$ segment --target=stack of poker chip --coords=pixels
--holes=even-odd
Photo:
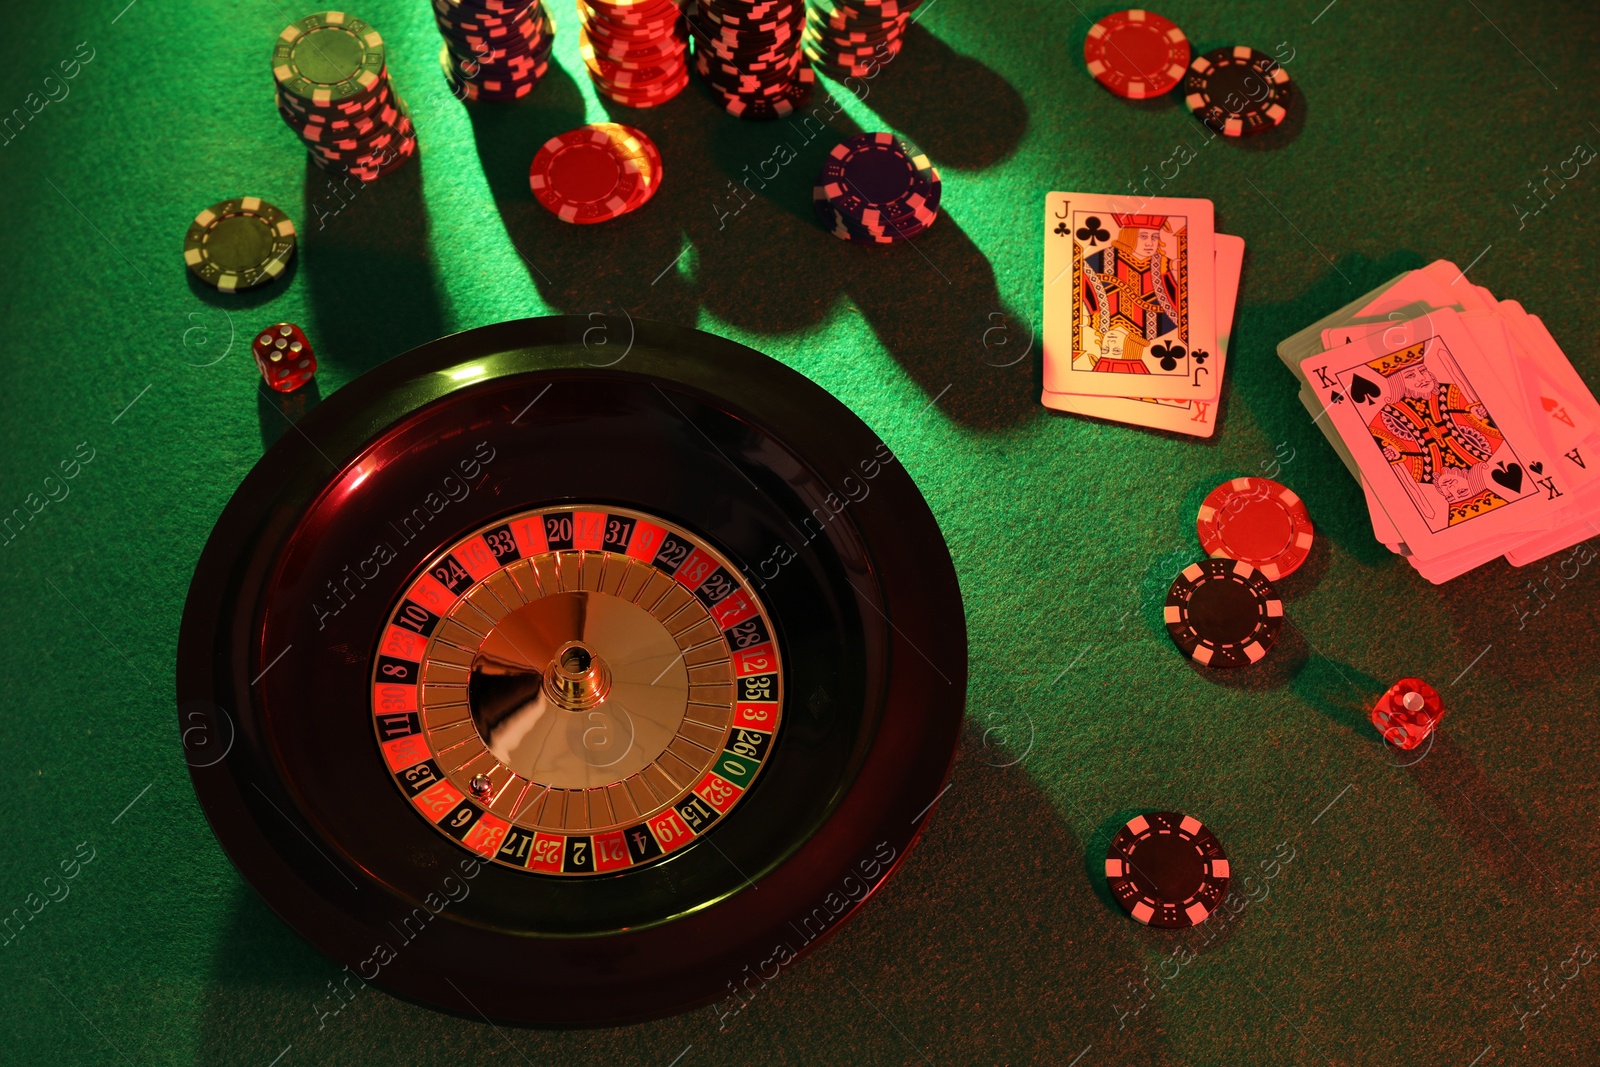
[[[747,119],[766,120],[786,116],[808,101],[816,78],[801,48],[805,11],[804,0],[695,0],[684,12],[694,45],[695,67],[717,100],[730,114]]]
[[[1210,668],[1245,668],[1262,660],[1277,642],[1285,616],[1282,600],[1273,583],[1296,572],[1308,560],[1315,538],[1311,516],[1302,499],[1286,486],[1268,479],[1249,476],[1225,481],[1210,492],[1199,507],[1196,530],[1202,547],[1210,557],[1186,568],[1173,580],[1164,608],[1164,620],[1170,636],[1179,649],[1193,661]]]
[[[440,53],[440,65],[455,94],[463,100],[515,100],[530,93],[548,70],[555,37],[555,26],[539,0],[433,0],[435,19],[444,40]]]
[[[922,0],[809,0],[803,38],[804,53],[826,73],[838,80],[851,76],[869,77],[876,73],[876,67],[900,53],[911,13]]]
[[[582,25],[579,35],[580,52],[596,86],[608,99],[628,107],[653,107],[673,99],[688,83],[686,31],[682,24],[680,11],[674,0],[577,0]]]
[[[663,175],[663,160],[658,148],[642,131],[616,123],[604,122],[583,126],[551,138],[538,150],[530,166],[530,188],[541,205],[567,223],[591,224],[609,221],[641,208],[659,189]]]
[[[274,48],[273,65],[279,114],[300,137],[318,166],[369,181],[395,170],[416,153],[416,138],[405,104],[392,90],[386,70],[384,41],[375,29],[361,20],[337,11],[309,15],[290,24],[280,35]]]
[[[859,243],[887,244],[913,237],[927,229],[937,219],[942,185],[939,174],[927,157],[907,141],[888,133],[860,133],[832,149],[814,188],[814,206],[820,223],[838,238]]]

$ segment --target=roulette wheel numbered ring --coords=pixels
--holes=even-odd
[[[835,929],[906,854],[945,783],[958,736],[966,687],[966,631],[954,570],[931,512],[894,456],[847,408],[799,374],[737,343],[665,324],[557,317],[499,324],[435,341],[376,368],[322,403],[268,451],[225,508],[194,572],[178,648],[179,724],[195,790],[225,852],[286,923],[368,982],[441,1009],[531,1025],[605,1025],[660,1016],[725,996],[728,983],[784,945],[795,955]],[[596,327],[632,341],[622,359],[593,357]]]

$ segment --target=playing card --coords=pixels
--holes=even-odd
[[[1564,522],[1549,532],[1537,535],[1517,544],[1505,552],[1505,559],[1514,566],[1524,566],[1594,537],[1600,537],[1600,507],[1591,504],[1591,511],[1571,521]]]
[[[1098,397],[1047,391],[1042,394],[1042,404],[1048,408],[1127,424],[1181,433],[1203,438],[1211,437],[1215,429],[1215,414],[1219,398],[1200,400],[1168,400],[1149,398]]]
[[[1433,584],[1442,584],[1495,559],[1499,554],[1495,545],[1491,544],[1473,550],[1456,552],[1443,557],[1433,558],[1412,557],[1407,560],[1419,574]]]
[[[1278,343],[1279,357],[1297,377],[1301,377],[1300,363],[1305,357],[1332,346],[1320,342],[1323,332],[1334,327],[1394,322],[1416,317],[1432,309],[1450,307],[1464,311],[1482,299],[1476,287],[1462,280],[1462,273],[1450,261],[1438,260],[1421,269],[1400,274]]]
[[[1213,370],[1217,348],[1213,206],[1204,199],[1144,198],[1051,192],[1045,206],[1044,305],[1044,387],[1046,392],[1182,400],[1215,396],[1220,375]]]
[[[1506,559],[1515,566],[1523,566],[1600,534],[1600,406],[1541,322],[1513,301],[1503,301],[1497,306],[1520,356],[1520,365],[1530,399],[1532,420],[1548,437],[1556,466],[1564,472],[1571,487],[1566,505],[1555,521],[1555,528],[1524,541],[1506,551]]]
[[[1323,330],[1330,327],[1364,321],[1385,321],[1381,315],[1376,320],[1362,317],[1363,309],[1408,275],[1402,273],[1280,342],[1277,347],[1279,357],[1295,376],[1303,380],[1300,364],[1303,359],[1324,349],[1320,336]]]
[[[1510,338],[1537,428],[1548,437],[1551,450],[1562,456],[1569,479],[1586,482],[1600,474],[1600,453],[1595,450],[1600,441],[1600,405],[1542,323],[1512,300],[1499,303],[1495,314],[1503,321]]]
[[[1418,300],[1391,308],[1386,311],[1378,311],[1358,316],[1351,320],[1325,327],[1320,332],[1321,345],[1319,350],[1328,350],[1405,324],[1413,319],[1425,317],[1437,307],[1425,300]],[[1388,303],[1380,298],[1376,303],[1381,306]]]
[[[1487,290],[1473,284],[1465,278],[1465,273],[1449,260],[1435,260],[1412,274],[1427,277],[1442,285],[1449,295],[1445,303],[1459,303],[1463,310],[1491,310],[1496,302]]]
[[[1437,305],[1459,307],[1437,279],[1411,271],[1396,276],[1279,343],[1278,356],[1301,378],[1300,361],[1320,351],[1346,343],[1353,337],[1365,336],[1428,313]],[[1369,485],[1354,457],[1332,426],[1313,389],[1302,380],[1300,399],[1364,492],[1375,537],[1394,553],[1410,556],[1411,552]]]
[[[1393,552],[1404,555],[1410,555],[1409,547],[1401,540],[1399,532],[1384,510],[1381,503],[1363,477],[1360,484],[1369,510],[1369,517],[1373,526],[1376,538]]]
[[[1392,551],[1403,554],[1409,553],[1392,521],[1388,517],[1368,484],[1359,466],[1342,440],[1335,431],[1325,434],[1337,454],[1344,463],[1352,476],[1361,486],[1369,509],[1369,515],[1376,538]],[[1328,416],[1309,385],[1302,385],[1299,396],[1303,405],[1319,425],[1326,422]]]
[[[1587,538],[1600,522],[1600,464],[1591,462],[1600,452],[1600,407],[1549,335],[1539,336],[1527,321],[1530,317],[1511,301],[1496,304],[1493,311],[1475,310],[1459,314],[1459,321],[1469,330],[1497,376],[1496,394],[1516,399],[1542,443],[1566,477],[1562,506],[1548,521],[1552,527],[1504,548],[1507,561],[1520,566]],[[1379,332],[1393,333],[1396,325],[1377,324],[1323,330],[1324,341],[1334,346]],[[1454,575],[1479,564],[1457,559],[1467,566],[1448,568]],[[1418,565],[1427,576],[1444,568]],[[1468,303],[1475,307],[1482,305],[1476,290]],[[1498,553],[1490,545],[1487,559]],[[1443,289],[1436,281],[1426,281],[1430,285]]]
[[[1207,397],[1181,400],[1089,396],[1045,390],[1043,404],[1053,409],[1131,424],[1210,438],[1215,429],[1215,413],[1220,400],[1245,248],[1244,239],[1235,236],[1218,233],[1214,235],[1217,301],[1215,317],[1218,335],[1212,391]]]
[[[1363,488],[1376,536],[1432,582],[1444,582],[1503,553],[1508,562],[1520,566],[1600,535],[1600,406],[1543,324],[1514,301],[1499,301],[1488,289],[1472,284],[1454,264],[1441,260],[1396,278],[1279,343],[1278,354],[1302,382],[1300,399]],[[1436,385],[1419,390],[1404,380],[1418,372],[1389,367],[1379,375],[1372,360],[1434,337],[1448,350],[1439,357],[1460,380],[1440,376],[1426,352],[1421,361]],[[1341,387],[1313,389],[1302,367],[1329,366],[1343,358],[1320,348],[1365,347],[1369,360],[1360,390],[1365,402],[1356,405],[1353,376]],[[1470,503],[1447,511],[1443,533],[1422,521],[1430,536],[1416,542],[1417,508],[1441,508],[1445,501]],[[1401,459],[1375,470],[1370,438],[1394,446],[1399,433]],[[1366,408],[1355,418],[1366,430],[1346,441],[1352,419],[1340,405]],[[1529,482],[1543,490],[1543,505],[1526,504]],[[1471,401],[1452,406],[1452,386]],[[1490,461],[1477,462],[1484,446],[1491,446]],[[1467,354],[1451,360],[1452,342]]]
[[[1323,330],[1323,336],[1328,349],[1359,341],[1390,348],[1402,347],[1419,329],[1428,335],[1436,332],[1435,321],[1447,314],[1467,332],[1478,352],[1485,355],[1491,379],[1481,384],[1489,391],[1516,402],[1524,413],[1530,410],[1521,374],[1511,358],[1513,344],[1503,321],[1492,313],[1481,311],[1460,312],[1452,309],[1424,306],[1429,308],[1421,314],[1390,322],[1347,326]],[[1408,305],[1406,310],[1410,311],[1419,305]]]
[[[1505,396],[1489,363],[1456,312],[1446,310],[1393,326],[1333,350],[1306,358],[1301,370],[1406,546],[1424,560],[1498,541],[1504,546],[1535,534],[1563,508],[1566,478],[1550,465],[1547,452],[1520,408],[1520,394]]]

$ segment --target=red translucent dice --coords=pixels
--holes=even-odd
[[[263,378],[272,389],[281,392],[291,392],[312,379],[316,370],[315,356],[303,331],[296,325],[289,323],[277,323],[257,334],[252,346],[253,357]]]
[[[1386,742],[1404,750],[1414,749],[1426,739],[1443,716],[1445,709],[1441,698],[1435,689],[1419,679],[1407,677],[1397,682],[1375,703],[1371,713],[1371,720]]]

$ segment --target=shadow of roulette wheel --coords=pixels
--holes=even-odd
[[[363,981],[441,1009],[529,1025],[604,1025],[657,1017],[723,997],[750,972],[787,961],[832,932],[892,872],[920,831],[950,772],[966,689],[966,629],[956,575],[932,514],[902,466],[856,415],[804,377],[737,343],[665,324],[556,317],[505,323],[430,342],[339,389],[268,450],[226,507],[198,563],[184,613],[178,653],[178,720],[195,791],[228,857],[288,925]]]

